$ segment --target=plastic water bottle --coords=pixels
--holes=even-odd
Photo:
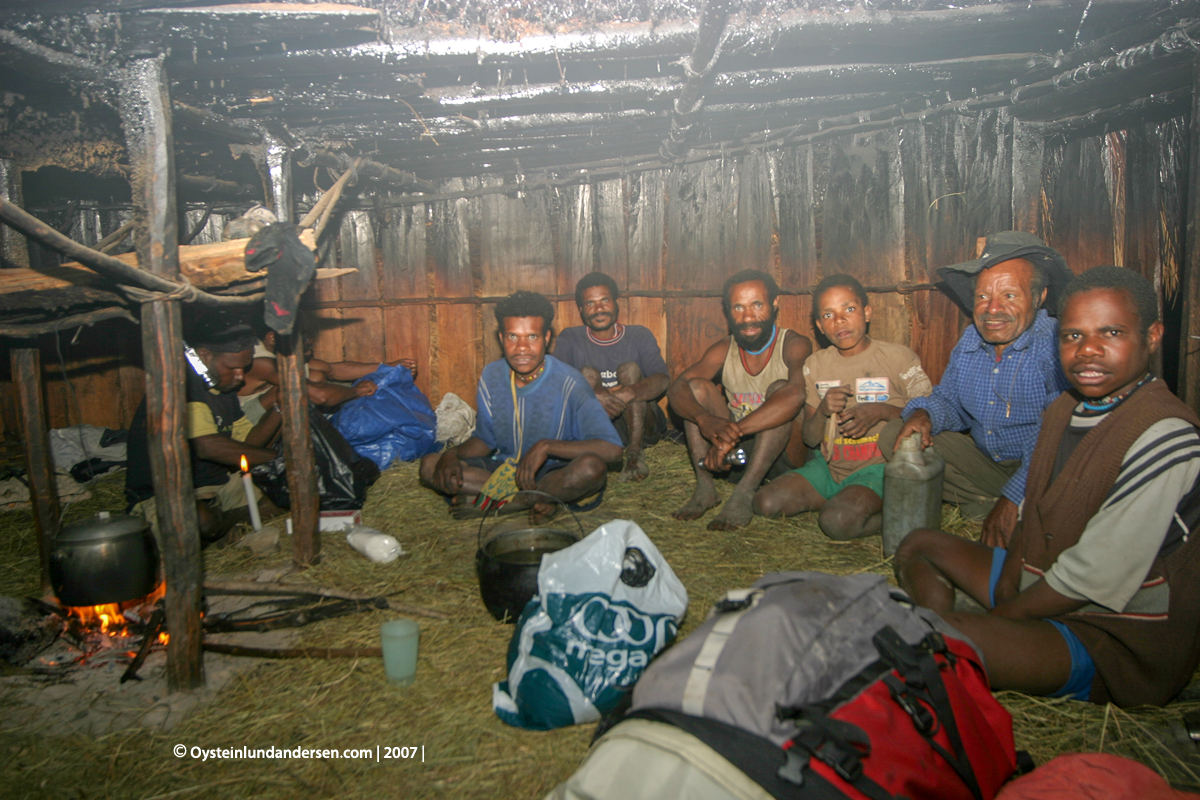
[[[348,543],[352,548],[361,553],[374,562],[381,563],[389,563],[396,560],[403,552],[399,542],[392,536],[366,526],[358,525],[351,525],[348,530],[346,537]]]
[[[945,461],[932,447],[921,449],[921,433],[913,433],[910,437],[898,443],[891,459],[885,467],[882,529],[883,551],[885,556],[893,555],[904,537],[915,528],[940,528]]]

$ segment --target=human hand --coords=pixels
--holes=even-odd
[[[538,470],[544,465],[549,457],[547,440],[540,440],[527,450],[518,463],[515,478],[518,488],[523,490],[536,488],[537,483],[536,478]]]
[[[595,394],[610,419],[616,418],[622,414],[627,406],[627,402],[623,400],[616,393],[603,388],[596,389]]]
[[[896,442],[897,446],[914,432],[921,433],[921,447],[926,448],[932,446],[932,421],[927,411],[918,408],[904,424],[897,435]]]
[[[376,393],[377,389],[377,385],[372,380],[361,380],[353,386],[356,397],[363,397],[370,396]]]
[[[1018,515],[1018,506],[1006,497],[1001,497],[983,522],[981,539],[982,543],[990,547],[997,547],[1006,548],[1017,523]]]
[[[446,451],[439,458],[433,476],[433,484],[435,489],[444,494],[449,495],[458,494],[463,484],[463,472],[462,465],[456,454],[451,451]]]
[[[871,429],[881,421],[892,417],[888,410],[895,410],[895,406],[889,406],[884,403],[861,403],[841,412],[839,417],[840,431],[845,437],[857,439],[866,436]]]
[[[719,444],[726,447],[726,450],[731,449],[742,437],[742,433],[738,424],[729,419],[708,414],[699,418],[696,422],[702,436],[714,446]]]
[[[841,412],[845,409],[849,398],[852,394],[848,386],[840,386],[828,389],[824,397],[818,407],[816,412],[823,416],[828,417]]]
[[[731,465],[725,461],[727,454],[732,451],[734,445],[721,443],[717,442],[712,445],[702,462],[704,467],[711,472],[725,472],[731,470]]]

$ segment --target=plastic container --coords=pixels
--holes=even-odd
[[[346,537],[348,543],[352,548],[361,553],[374,562],[381,563],[389,563],[396,560],[403,552],[401,545],[395,538],[367,526],[353,525],[348,530]]]
[[[381,625],[381,645],[386,676],[390,683],[401,686],[411,685],[415,679],[417,664],[419,637],[419,626],[414,620],[402,618],[386,622]]]
[[[904,537],[915,528],[940,528],[945,461],[932,447],[921,449],[921,433],[916,433],[898,443],[891,459],[885,467],[884,476],[882,535],[884,556],[893,556]]]

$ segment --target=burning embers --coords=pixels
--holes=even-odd
[[[165,584],[160,582],[153,592],[144,597],[121,603],[68,607],[63,633],[69,638],[79,643],[85,658],[100,648],[109,647],[120,649],[139,646],[147,633],[152,634],[160,644],[166,644],[167,636],[160,623],[157,630],[150,630],[159,601],[165,594]]]
[[[165,646],[169,638],[164,629],[161,600],[165,593],[165,584],[161,583],[149,595],[131,601],[90,606],[67,607],[61,630],[62,638],[38,657],[36,663],[52,671],[59,671],[72,665],[87,666],[109,665],[110,670],[125,662],[129,665],[121,678],[122,682],[135,677],[137,669],[152,650]]]

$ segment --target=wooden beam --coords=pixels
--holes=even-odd
[[[177,185],[181,192],[187,191],[193,194],[201,194],[208,198],[217,195],[227,198],[242,198],[249,197],[256,198],[262,195],[254,185],[220,179],[210,176],[198,176],[182,174],[177,177]]]
[[[261,167],[265,173],[269,205],[280,221],[292,221],[294,217],[294,195],[293,190],[291,148],[284,142],[276,137],[269,135],[264,138],[264,163]]]
[[[0,268],[29,267],[29,254],[27,240],[15,231],[5,226],[0,226]],[[23,205],[21,168],[13,159],[0,157],[0,200],[8,201],[19,206]]]
[[[1012,125],[1012,228],[1042,237],[1042,178],[1045,144],[1044,136],[1039,126],[1026,124],[1014,119]]]
[[[1161,314],[1164,303],[1160,264],[1160,230],[1162,223],[1160,217],[1161,190],[1160,177],[1160,140],[1159,125],[1153,122],[1141,122],[1128,126],[1125,143],[1126,171],[1124,266],[1139,273],[1154,285]],[[1163,374],[1163,349],[1161,346],[1151,357],[1150,370],[1161,378]]]
[[[60,519],[60,507],[49,443],[41,380],[40,351],[34,348],[13,348],[11,352],[12,376],[17,389],[22,437],[24,441],[25,459],[35,529],[38,539],[42,597],[54,596],[49,576],[49,556],[59,529]]]
[[[298,566],[305,567],[316,563],[320,556],[319,503],[316,486],[316,477],[310,437],[308,400],[303,365],[303,345],[301,332],[297,329],[289,336],[277,336],[276,359],[281,378],[280,394],[283,423],[284,450],[293,525],[294,559]]]
[[[245,270],[244,252],[247,240],[241,239],[201,245],[181,246],[177,248],[179,265],[178,274],[184,277],[194,286],[202,288],[218,287],[262,277],[264,273],[253,273]],[[140,270],[141,263],[137,252],[108,257]],[[315,251],[317,246],[310,230],[301,232],[301,241]],[[85,269],[85,265],[78,262],[64,262],[63,267]]]
[[[1180,354],[1176,394],[1193,409],[1200,409],[1200,55],[1194,60],[1191,121],[1189,127],[1189,159],[1186,224],[1183,266],[1180,277],[1181,283],[1182,309]]]
[[[696,38],[687,63],[687,79],[674,103],[670,131],[663,143],[661,151],[664,158],[669,159],[679,158],[686,153],[688,136],[702,109],[705,91],[712,86],[713,71],[718,57],[717,51],[729,12],[727,0],[706,0],[702,5]]]
[[[436,191],[436,185],[420,178],[412,173],[399,170],[384,164],[364,159],[356,168],[360,176],[377,180],[396,186],[411,187],[419,190]],[[311,158],[303,162],[304,166],[315,164],[344,171],[354,168],[354,159],[343,154],[320,150],[312,151]]]
[[[172,102],[173,120],[190,129],[198,131],[217,138],[237,143],[254,145],[262,142],[263,134],[256,124],[238,121],[214,113],[205,109],[196,108],[176,100]]]
[[[186,288],[176,281],[166,279],[147,269],[140,269],[128,258],[123,259],[104,254],[61,235],[47,224],[30,215],[15,204],[0,198],[0,220],[29,237],[56,251],[73,258],[95,272],[119,284],[129,285],[149,291],[170,293]],[[197,291],[189,298],[198,305],[227,307],[242,306],[262,298],[225,297]],[[174,208],[173,194],[171,203]]]
[[[181,311],[178,299],[163,298],[142,304],[142,337],[145,372],[149,448],[166,586],[165,608],[169,642],[167,648],[168,691],[191,691],[204,685],[201,615],[201,562],[199,529],[189,446],[186,437],[186,380],[183,356]],[[179,277],[175,177],[168,80],[161,57],[137,60],[126,69],[120,92],[120,108],[131,169],[131,183],[135,225],[135,243],[143,270],[173,282]]]

